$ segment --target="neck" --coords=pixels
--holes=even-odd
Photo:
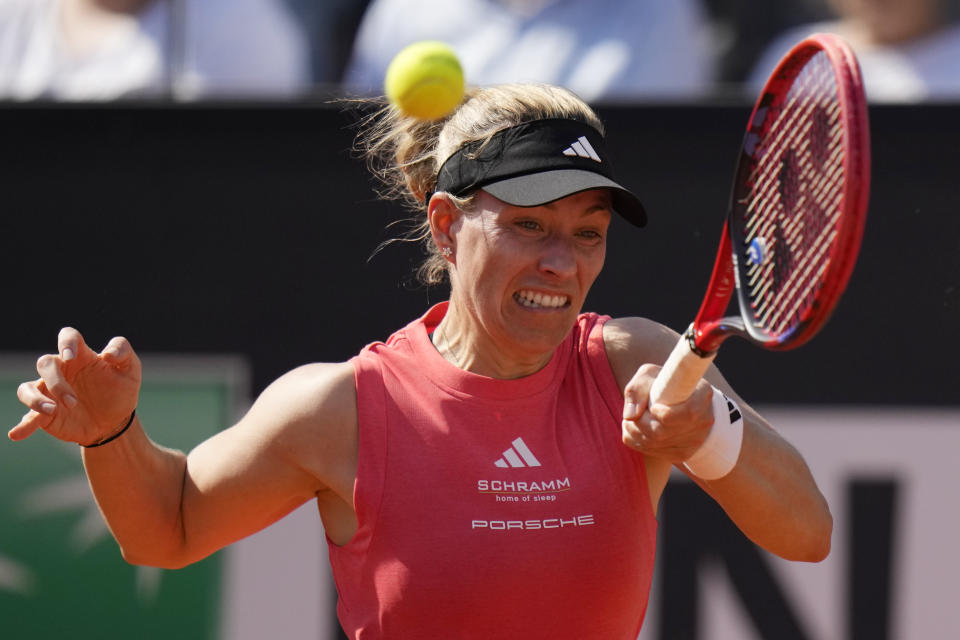
[[[439,353],[446,359],[460,369],[483,376],[499,379],[514,379],[532,375],[548,364],[553,355],[553,351],[542,353],[521,353],[503,346],[484,331],[472,313],[463,310],[451,299],[446,315],[433,332],[432,340]]]

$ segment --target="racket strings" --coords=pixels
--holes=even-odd
[[[765,139],[758,144],[762,148],[757,156],[762,157],[767,153],[774,153],[779,149],[787,149],[793,143],[799,151],[804,148],[809,139],[802,136],[807,134],[812,123],[810,119],[804,117],[814,105],[809,104],[821,95],[818,87],[802,96],[802,102],[790,105],[789,100],[780,108],[778,118],[773,124],[767,126],[767,131],[775,131],[773,139]],[[748,204],[748,211],[753,210],[758,206],[775,206],[775,201],[769,198],[770,191],[775,188],[775,182],[779,175],[771,170],[773,163],[758,162],[749,178],[749,182],[756,185],[752,191],[754,195]],[[798,127],[803,127],[802,135],[798,135]],[[833,104],[834,113],[838,110],[837,105]],[[797,139],[802,141],[797,144]]]
[[[784,175],[782,164],[779,172],[769,170],[773,166],[760,163],[754,172],[761,175],[762,181],[754,190],[755,194],[747,208],[747,243],[751,243],[756,236],[765,237],[770,235],[775,226],[784,222],[778,214],[778,207],[791,211],[796,210],[771,197],[771,191],[776,188],[776,180],[794,182],[789,173]],[[789,145],[800,139],[800,144],[795,145],[798,152],[804,151],[810,140],[808,134],[811,122],[807,121],[797,123],[807,105],[800,105],[801,108],[792,111],[793,118],[786,122],[778,122],[773,126],[784,128],[779,136],[770,147],[776,148],[775,144],[779,144],[781,148],[790,149]],[[832,173],[823,174],[820,180],[814,182],[812,191],[815,198],[823,189],[823,184],[841,184]],[[839,161],[842,147],[838,144],[833,150],[831,166],[843,166]],[[804,176],[809,177],[811,167],[805,162],[801,165]],[[806,196],[801,196],[795,206],[806,206]],[[793,137],[787,140],[782,139],[788,132],[792,132]],[[836,132],[838,139],[842,132],[839,127]],[[787,219],[785,223],[791,225],[791,219]],[[764,276],[771,277],[768,271]]]
[[[830,262],[831,248],[836,237],[843,196],[843,128],[841,123],[836,81],[831,63],[825,53],[817,53],[807,62],[797,75],[780,107],[769,111],[765,128],[754,156],[755,165],[748,181],[750,187],[743,218],[746,255],[746,288],[756,324],[769,334],[780,335],[797,324],[797,320],[813,303],[820,281]]]

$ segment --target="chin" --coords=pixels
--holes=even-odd
[[[537,350],[543,351],[555,349],[565,339],[572,329],[575,323],[577,314],[575,310],[569,309],[563,311],[556,310],[547,312],[536,311],[530,314],[533,318],[531,323],[525,323],[521,331],[520,341],[530,347],[536,346]]]

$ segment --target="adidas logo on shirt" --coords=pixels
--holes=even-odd
[[[540,467],[541,464],[520,437],[511,442],[512,446],[503,452],[502,457],[496,460],[494,464],[499,468],[507,468]]]
[[[581,136],[577,141],[563,151],[563,155],[572,157],[589,158],[599,163],[603,162],[585,136]]]

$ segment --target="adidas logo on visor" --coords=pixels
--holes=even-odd
[[[580,136],[579,139],[563,151],[563,155],[574,157],[589,158],[599,163],[603,162],[585,136]]]
[[[541,464],[529,449],[521,438],[518,438],[511,443],[512,447],[504,451],[501,458],[495,461],[495,466],[499,468],[508,468],[539,467]]]

